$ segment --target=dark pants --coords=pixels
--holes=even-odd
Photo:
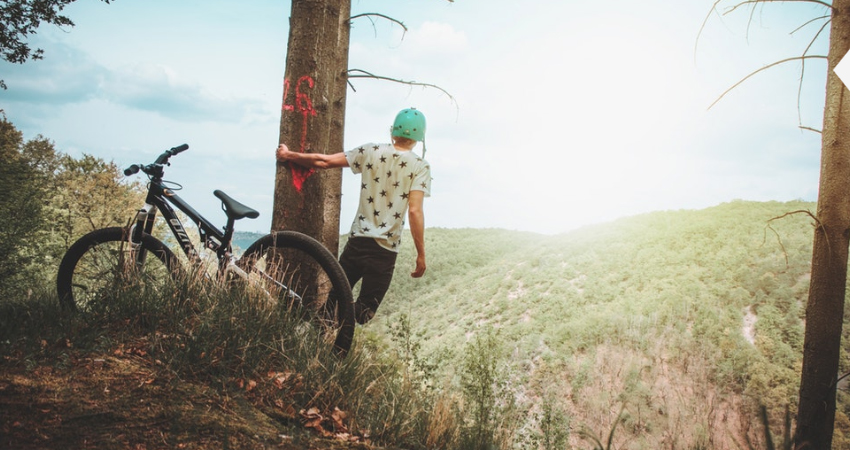
[[[348,240],[340,257],[339,262],[346,274],[352,288],[358,281],[362,281],[359,295],[355,304],[355,320],[362,325],[371,320],[389,288],[393,275],[397,254],[380,246],[374,239],[369,238],[355,237]]]

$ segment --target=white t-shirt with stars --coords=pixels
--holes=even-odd
[[[373,144],[369,143],[344,153],[353,173],[361,175],[361,186],[358,210],[351,227],[350,237],[370,237],[386,249],[398,252],[408,207],[410,192],[414,190],[423,191],[425,197],[429,197],[431,184],[430,166],[426,161],[411,151],[397,151],[392,144]]]

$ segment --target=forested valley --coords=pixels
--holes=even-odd
[[[403,243],[392,287],[373,322],[357,329],[352,354],[340,362],[296,320],[246,304],[245,298],[180,286],[173,295],[136,297],[118,292],[104,307],[72,316],[60,310],[53,286],[59,259],[73,240],[96,227],[125,225],[141,199],[142,186],[124,181],[114,164],[89,156],[74,158],[57,151],[46,137],[26,141],[5,118],[0,124],[2,198],[0,206],[0,448],[370,448],[536,448],[709,449],[767,448],[763,423],[770,423],[770,435],[780,442],[787,410],[793,418],[797,402],[813,235],[813,203],[735,201],[700,210],[661,211],[626,218],[553,236],[497,229],[427,229],[428,273],[423,279],[410,279],[414,251],[409,235]],[[850,448],[850,400],[840,382],[834,448]],[[846,345],[841,358],[841,372],[850,371]]]

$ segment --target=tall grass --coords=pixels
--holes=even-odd
[[[349,435],[376,444],[391,444],[411,448],[452,448],[458,434],[451,414],[452,396],[435,388],[420,375],[413,375],[392,344],[381,337],[365,333],[343,360],[332,349],[333,339],[322,327],[310,321],[308,314],[284,305],[270,304],[265,297],[246,289],[187,279],[165,285],[147,285],[113,290],[76,312],[62,311],[54,293],[47,291],[0,300],[0,354],[16,361],[70,361],[74,352],[114,354],[131,351],[153,361],[179,381],[205,384],[224,393],[250,396],[270,416],[289,422],[302,421],[322,436]]]

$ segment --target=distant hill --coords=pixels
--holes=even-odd
[[[647,439],[649,427],[660,447],[690,448],[706,438],[731,445],[753,426],[757,401],[770,407],[778,425],[786,403],[795,408],[802,350],[803,320],[808,289],[813,233],[812,218],[802,212],[778,218],[792,211],[815,210],[813,202],[732,202],[702,210],[665,211],[635,216],[554,236],[489,229],[427,229],[428,272],[420,281],[409,277],[415,254],[409,235],[403,243],[394,282],[374,322],[360,332],[391,332],[407,316],[426,356],[448,368],[457,364],[461,350],[481,335],[493,334],[500,344],[499,355],[516,378],[512,382],[514,394],[531,402],[552,395],[575,421],[604,431],[612,419],[610,413],[624,407],[636,422],[631,431],[636,439]]]
[[[232,245],[236,253],[239,254],[250,246],[254,242],[258,239],[266,234],[261,232],[255,232],[235,231],[232,241]]]

